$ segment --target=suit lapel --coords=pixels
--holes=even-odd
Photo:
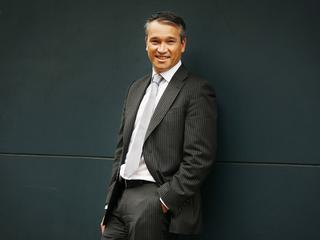
[[[180,91],[184,83],[185,78],[188,76],[188,72],[184,66],[182,65],[178,70],[171,80],[165,91],[162,96],[155,110],[150,122],[148,129],[146,133],[145,140],[149,137],[152,132],[158,125],[164,117],[174,101],[176,97]]]
[[[127,102],[126,113],[125,125],[124,132],[124,145],[125,151],[123,152],[126,152],[129,144],[131,135],[133,130],[134,124],[136,118],[137,112],[143,97],[148,86],[150,82],[150,75],[148,75],[142,79],[132,86],[128,95],[126,102]]]

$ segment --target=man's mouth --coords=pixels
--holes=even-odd
[[[164,61],[170,58],[169,56],[156,56],[157,59],[161,61]]]

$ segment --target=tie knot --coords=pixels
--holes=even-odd
[[[159,84],[163,78],[162,77],[160,74],[155,74],[152,79],[152,82],[156,83],[158,86]]]

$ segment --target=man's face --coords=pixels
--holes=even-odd
[[[182,54],[185,50],[186,42],[184,38],[181,42],[180,32],[180,28],[172,25],[170,25],[156,21],[153,21],[148,24],[146,40],[146,48],[150,61],[154,68],[157,73],[163,72],[168,70],[176,64],[180,59]]]

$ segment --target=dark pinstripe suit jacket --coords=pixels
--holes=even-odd
[[[200,187],[215,159],[216,147],[216,122],[217,118],[216,101],[214,90],[210,87],[206,81],[193,75],[182,65],[174,75],[158,103],[146,134],[143,153],[146,164],[151,174],[159,186],[158,190],[159,195],[170,209],[171,215],[170,232],[188,234],[199,232],[201,224],[201,208]],[[104,220],[108,219],[108,214],[117,198],[119,190],[119,175],[120,165],[124,162],[139,105],[150,82],[150,75],[134,82],[130,87],[124,105],[122,119],[112,172],[112,178],[108,191],[106,203],[109,206]]]

